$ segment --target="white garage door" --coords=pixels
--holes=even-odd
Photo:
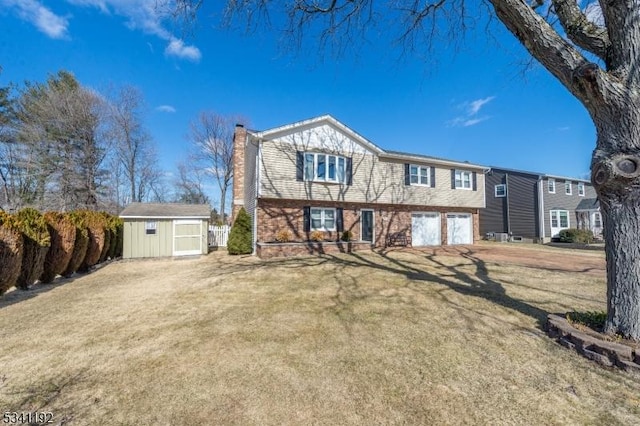
[[[472,217],[470,214],[447,214],[447,241],[449,245],[462,244],[473,244]]]
[[[173,233],[174,237],[173,246],[173,256],[177,256],[201,254],[202,248],[202,221],[198,220],[173,220]]]
[[[440,213],[412,213],[412,246],[425,246],[440,245],[441,243]]]

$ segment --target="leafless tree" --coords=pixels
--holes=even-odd
[[[157,185],[162,174],[157,165],[157,155],[150,135],[144,127],[143,120],[144,101],[142,93],[135,87],[126,85],[116,89],[111,89],[112,94],[109,102],[109,134],[113,142],[114,154],[117,164],[115,170],[118,174],[113,176],[118,186],[117,193],[118,201],[121,205],[126,203],[123,196],[128,193],[128,200],[132,202],[141,202],[147,200],[153,191],[154,185]],[[121,191],[119,186],[126,182],[126,191]]]
[[[262,0],[229,0],[226,7],[227,17],[238,18],[251,26],[261,18],[274,14],[288,17],[292,36],[308,31],[322,41],[336,41],[338,46],[349,45],[355,39],[365,37],[369,29],[385,27],[385,34],[396,35],[395,40],[418,51],[423,47],[428,48],[438,35],[456,32],[476,22],[479,14],[485,11],[488,19],[497,18],[539,62],[585,106],[595,124],[597,139],[591,162],[591,178],[597,192],[604,220],[607,267],[607,311],[606,331],[640,340],[640,176],[640,3],[636,0],[621,1],[531,0],[491,0],[472,4],[463,0],[420,0],[376,2],[372,0],[292,0],[285,2]],[[192,16],[202,0],[176,0],[177,10],[186,12],[185,16]]]
[[[203,188],[202,173],[199,168],[190,167],[183,162],[178,163],[178,178],[174,181],[175,195],[175,201],[177,202],[191,204],[208,204],[210,201]]]
[[[192,154],[196,167],[202,167],[208,175],[212,177],[216,182],[220,191],[220,213],[224,215],[226,207],[227,192],[233,178],[233,137],[235,125],[247,123],[245,118],[234,116],[224,116],[214,112],[208,111],[199,114],[197,119],[191,122],[189,136],[193,146]]]

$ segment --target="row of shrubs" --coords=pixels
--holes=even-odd
[[[592,231],[587,229],[579,229],[571,228],[569,229],[565,229],[560,231],[558,237],[559,242],[568,243],[580,243],[589,244],[594,242],[594,235]]]
[[[35,282],[50,283],[59,275],[68,277],[77,272],[87,272],[91,267],[110,258],[121,257],[123,242],[123,221],[117,217],[104,212],[81,210],[67,213],[47,212],[43,214],[32,208],[25,208],[13,215],[0,211],[0,296],[13,286],[25,290],[32,286]]]

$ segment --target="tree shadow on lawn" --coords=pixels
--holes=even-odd
[[[279,266],[295,266],[296,268],[330,263],[346,267],[367,267],[404,276],[413,282],[441,284],[460,294],[484,299],[496,304],[521,313],[536,320],[539,328],[543,329],[549,312],[518,299],[509,296],[501,283],[490,277],[486,262],[475,255],[473,250],[466,248],[461,248],[458,255],[471,262],[452,265],[448,265],[438,259],[435,253],[411,253],[428,261],[435,268],[439,269],[443,273],[433,273],[393,256],[386,250],[376,250],[371,253],[381,257],[379,263],[374,256],[363,255],[357,252],[339,256],[327,254],[316,257],[276,259],[268,261],[268,265]],[[367,292],[361,289],[358,284],[359,278],[350,275],[342,268],[334,273],[334,277],[338,286],[337,294],[333,297],[339,312],[343,312],[349,302],[368,297]],[[475,271],[471,274],[459,268],[475,267]]]

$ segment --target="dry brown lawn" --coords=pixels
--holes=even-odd
[[[545,424],[640,424],[640,379],[623,372],[603,368],[552,342],[540,328],[547,313],[574,310],[600,310],[605,308],[604,262],[602,253],[519,246],[482,245],[472,248],[426,251],[398,251],[263,261],[252,257],[231,257],[217,251],[199,259],[115,262],[85,276],[26,292],[12,292],[0,299],[0,411],[53,411],[55,424],[154,424],[163,425],[254,424]],[[531,262],[537,256],[551,263]]]

